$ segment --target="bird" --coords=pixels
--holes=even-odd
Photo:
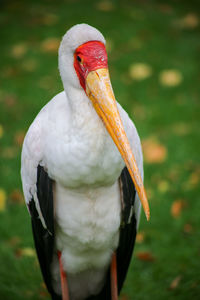
[[[105,38],[99,30],[87,24],[76,24],[65,33],[60,44],[58,55],[59,70],[64,89],[49,101],[38,114],[28,130],[23,143],[21,159],[21,174],[23,191],[27,207],[31,217],[33,236],[37,255],[45,284],[53,300],[104,300],[117,299],[123,285],[131,259],[140,218],[141,205],[148,220],[150,216],[149,206],[143,183],[143,157],[140,139],[136,127],[125,111],[115,98],[110,79]]]

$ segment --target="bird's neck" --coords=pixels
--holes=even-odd
[[[91,128],[93,122],[94,126],[94,127],[99,126],[103,128],[103,124],[101,120],[97,114],[90,100],[87,96],[84,90],[82,89],[71,88],[70,90],[65,90],[69,103],[70,106],[73,125],[74,125],[73,128],[77,128],[78,130],[86,128],[89,126]]]

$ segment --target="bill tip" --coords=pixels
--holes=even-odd
[[[145,213],[147,221],[151,220],[150,219],[150,212],[149,211],[145,212]]]

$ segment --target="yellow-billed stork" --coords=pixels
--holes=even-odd
[[[44,280],[52,299],[68,299],[72,300],[95,299],[101,300],[116,299],[120,291],[125,278],[131,257],[140,216],[140,199],[149,220],[149,208],[143,185],[143,162],[140,139],[133,123],[120,105],[115,99],[109,77],[104,37],[98,30],[86,24],[81,24],[73,27],[64,35],[59,50],[59,68],[64,87],[64,91],[56,95],[39,113],[30,127],[23,143],[21,172],[24,194],[28,208],[31,215],[33,234],[37,253]]]

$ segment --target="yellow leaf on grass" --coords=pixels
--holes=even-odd
[[[170,187],[169,183],[165,180],[163,180],[158,183],[158,188],[159,192],[164,193],[168,191]]]
[[[2,153],[1,154],[3,158],[7,158],[10,159],[16,157],[18,153],[18,151],[17,147],[6,147],[2,149]]]
[[[174,218],[178,218],[181,214],[182,211],[185,206],[186,205],[184,200],[180,199],[178,200],[177,200],[172,203],[171,210],[171,214]]]
[[[0,212],[5,211],[6,203],[6,193],[4,189],[0,188]]]
[[[15,45],[14,45],[11,50],[11,56],[18,59],[18,58],[22,58],[26,53],[27,51],[27,45],[24,43],[19,43]]]
[[[175,26],[176,26],[182,29],[195,29],[199,24],[199,19],[197,15],[198,14],[192,13],[188,13],[188,14],[183,17],[184,18],[177,19],[173,22]]]
[[[165,146],[160,144],[160,143],[153,138],[150,137],[142,141],[143,150],[144,156],[144,160],[148,163],[161,163],[165,161],[167,156],[167,150]]]
[[[139,244],[143,243],[145,235],[144,232],[138,232],[136,236],[136,243],[140,243]]]
[[[178,85],[182,82],[183,78],[181,73],[180,72],[180,71],[173,69],[169,69],[171,70],[165,70],[161,72],[159,76],[159,80],[162,86],[163,85],[169,87],[173,87]]]
[[[38,65],[38,63],[35,59],[31,58],[29,59],[27,59],[23,61],[21,65],[23,69],[24,70],[30,72],[35,71]]]
[[[172,127],[172,129],[173,133],[179,136],[184,136],[188,134],[192,131],[191,125],[187,123],[179,122],[180,123],[175,123]]]
[[[147,112],[144,105],[138,104],[134,105],[134,106],[132,110],[133,113],[132,113],[134,117],[133,119],[136,118],[140,120],[145,120],[147,113]]]
[[[25,132],[23,130],[19,130],[21,131],[17,131],[15,134],[14,139],[16,145],[21,147],[23,143],[25,135]]]
[[[182,27],[189,28],[194,29],[192,28],[196,28],[199,24],[199,20],[197,15],[193,13],[190,13],[188,14],[183,18],[181,23],[182,25]]]
[[[24,199],[23,195],[21,191],[17,189],[15,189],[15,191],[14,189],[10,195],[10,198],[13,203],[22,204],[24,204]]]
[[[177,288],[179,284],[182,277],[183,276],[178,275],[180,276],[175,277],[173,281],[171,283],[169,288],[172,289],[172,290]]]
[[[2,125],[0,123],[0,137],[1,139],[4,133],[4,130]]]
[[[198,171],[196,171],[192,173],[189,178],[189,183],[191,186],[195,186],[199,184],[200,180],[200,172]]]
[[[18,257],[22,256],[35,257],[36,255],[36,253],[34,249],[30,247],[26,247],[24,248],[20,248],[18,249],[16,254]]]
[[[111,2],[107,0],[106,2],[106,0],[104,1],[98,2],[96,6],[97,9],[101,11],[108,12],[114,10],[114,4]]]
[[[17,99],[15,95],[9,94],[4,97],[4,102],[7,107],[10,108],[16,105]]]
[[[43,24],[48,25],[48,26],[56,24],[58,21],[58,16],[54,14],[45,14],[43,18]]]
[[[57,53],[60,43],[60,39],[53,37],[55,38],[48,38],[43,41],[41,45],[41,48],[43,52],[53,53]]]
[[[140,81],[145,79],[151,76],[152,74],[152,70],[151,66],[148,65],[144,63],[135,63],[130,66],[129,73],[131,78],[135,80]]]

